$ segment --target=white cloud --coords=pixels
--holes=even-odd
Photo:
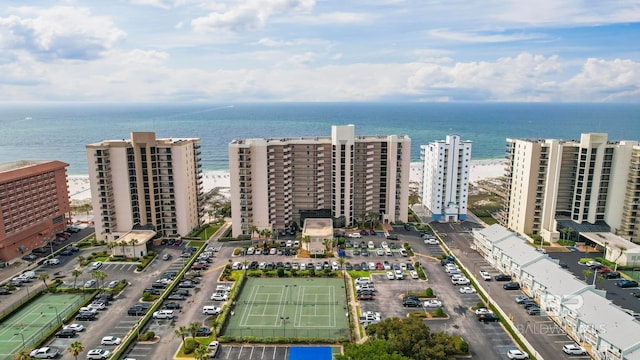
[[[376,20],[376,16],[367,13],[347,12],[327,12],[319,14],[311,15],[307,14],[287,17],[279,20],[282,23],[292,23],[308,25],[344,24],[370,23]]]
[[[570,100],[580,99],[586,96],[598,95],[601,101],[640,101],[640,63],[629,60],[618,59],[608,60],[589,58],[582,68],[582,71],[565,83],[562,87],[566,97]]]
[[[255,29],[263,27],[272,16],[293,13],[302,13],[309,12],[315,7],[315,0],[271,0],[267,1],[257,0],[243,0],[217,11],[213,11],[204,17],[199,17],[192,20],[191,24],[195,31],[202,32],[229,31],[237,32],[247,30]]]
[[[101,16],[93,16],[88,9],[63,6],[58,6],[46,9],[30,8],[26,7],[15,9],[18,15],[14,15],[0,19],[0,45],[6,50],[24,50],[37,54],[42,58],[83,59],[96,59],[102,52],[112,48],[126,38],[126,33],[116,27],[109,18]]]
[[[451,31],[447,29],[433,29],[426,32],[431,37],[463,42],[478,43],[488,43],[511,42],[527,40],[539,39],[547,37],[543,34],[523,33],[506,34],[502,33],[460,32]]]
[[[280,47],[293,45],[294,43],[290,41],[276,40],[268,38],[263,38],[258,41],[254,44],[262,45],[268,47]]]

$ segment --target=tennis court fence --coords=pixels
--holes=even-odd
[[[255,329],[227,327],[223,332],[223,336],[234,338],[245,337],[268,338],[311,338],[334,339],[349,339],[349,329],[323,329],[301,328],[284,327],[278,328],[259,328]]]

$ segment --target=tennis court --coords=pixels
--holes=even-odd
[[[24,347],[31,348],[42,340],[43,337],[53,328],[57,328],[61,323],[65,316],[76,309],[85,298],[80,294],[50,294],[41,296],[7,318],[0,325],[0,358],[4,359],[8,359],[18,352]]]
[[[348,327],[347,308],[344,284],[343,279],[313,278],[289,278],[267,279],[249,278],[238,297],[231,317],[223,332],[224,336],[241,337],[282,337],[348,339]]]

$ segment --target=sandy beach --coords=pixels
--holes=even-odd
[[[470,181],[473,183],[485,179],[503,176],[505,164],[505,160],[501,159],[496,160],[475,160],[471,162],[472,166],[470,170]],[[88,175],[68,175],[68,184],[70,199],[75,203],[89,201],[91,197],[89,179]],[[203,186],[204,191],[207,192],[215,188],[225,189],[230,187],[229,173],[224,171],[208,171],[204,173]],[[418,162],[411,163],[410,177],[410,181],[417,182],[421,181],[422,164]]]

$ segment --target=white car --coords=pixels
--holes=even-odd
[[[99,359],[97,360],[107,359],[111,352],[110,351],[106,349],[99,348],[97,349],[92,349],[88,351],[87,355],[87,359]]]
[[[373,241],[369,241],[367,247],[370,249],[374,249],[375,247],[375,246]]]
[[[227,285],[217,285],[216,287],[216,291],[223,291],[230,292],[231,290],[231,286]]]
[[[174,316],[174,311],[172,310],[158,310],[153,313],[153,318],[156,319],[172,319]]]
[[[333,261],[331,267],[332,265],[332,270],[336,271],[339,270],[339,266],[337,262]]]
[[[307,269],[307,264],[305,263],[301,263],[300,266],[300,270],[304,270],[303,271]]]
[[[418,273],[414,270],[412,270],[409,272],[412,279],[419,279]]]
[[[271,248],[269,254],[272,255],[276,255],[277,253],[277,249],[275,248]]]
[[[107,307],[106,306],[104,303],[100,302],[96,302],[89,304],[88,307],[94,309],[99,310],[103,310]]]
[[[85,327],[81,324],[75,323],[71,323],[73,324],[65,325],[63,328],[63,329],[68,330],[72,330],[76,332],[80,332],[84,331]]]
[[[258,269],[262,270],[266,269],[266,262],[261,262],[259,265]]]
[[[362,285],[356,285],[356,292],[363,290],[366,290],[375,291],[375,289],[373,285],[371,284],[364,284]]]
[[[437,245],[439,244],[437,240],[434,238],[428,238],[424,240],[424,243],[428,245]]]
[[[97,310],[88,306],[84,306],[86,307],[82,307],[79,309],[79,313],[90,314],[96,315],[97,314]]]
[[[243,266],[241,262],[234,262],[232,266],[232,270],[242,270],[243,268]]]
[[[568,344],[563,346],[563,352],[570,355],[584,355],[586,354],[586,350],[582,347],[574,343],[575,344]]]
[[[94,262],[90,265],[90,269],[93,270],[97,270],[101,268],[103,264],[102,262]]]
[[[475,310],[475,314],[477,315],[493,313],[494,312],[486,308],[479,308]]]
[[[259,255],[263,254],[263,249],[261,248],[256,248],[255,251],[255,255]]]
[[[205,315],[216,315],[221,313],[221,309],[220,307],[207,305],[203,307],[202,312]]]
[[[356,279],[355,282],[358,285],[367,284],[371,284],[372,282],[370,278],[368,277],[360,277]]]
[[[423,302],[424,307],[429,308],[433,308],[442,307],[442,302],[438,300],[432,299],[428,300],[427,300]]]
[[[400,269],[404,271],[407,270],[407,265],[405,263],[401,263],[400,265]]]
[[[105,336],[107,337],[103,337],[101,341],[101,345],[118,345],[121,343],[122,339],[118,337],[112,336]]]
[[[451,279],[452,284],[457,285],[468,285],[470,284],[470,280],[465,277],[459,278],[461,277],[457,277]]]
[[[59,352],[57,349],[49,347],[43,347],[41,348],[37,348],[30,352],[30,356],[34,358],[41,359],[52,359],[58,356]]]
[[[219,293],[215,293],[211,296],[211,300],[216,301],[224,301],[228,300],[228,296],[227,294]]]
[[[472,294],[476,293],[476,291],[475,289],[471,287],[466,286],[461,288],[460,287],[459,292],[462,294]]]
[[[387,271],[386,274],[387,279],[390,280],[394,280],[395,278],[395,276],[393,272],[391,271]]]
[[[381,248],[385,249],[389,248],[388,245],[386,241],[382,241],[381,246]]]
[[[249,255],[253,255],[255,252],[255,248],[253,247],[249,247],[247,250],[246,254]]]
[[[291,247],[293,246],[293,242],[292,240],[288,240],[286,243],[286,247]]]
[[[376,254],[379,256],[384,256],[385,254],[385,253],[384,249],[380,248],[376,250]]]
[[[491,276],[488,272],[484,271],[480,271],[479,273],[481,278],[486,281],[491,281]]]
[[[525,353],[520,350],[514,349],[507,351],[507,356],[509,359],[513,359],[520,360],[529,359],[529,358],[528,354]]]
[[[395,270],[395,278],[399,280],[403,280],[404,278],[404,272],[401,270]]]
[[[362,237],[360,233],[352,233],[348,235],[348,237],[353,238],[360,238]]]

